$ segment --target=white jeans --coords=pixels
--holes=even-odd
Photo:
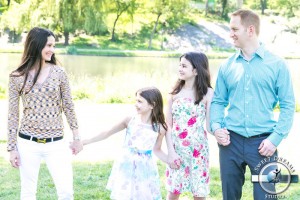
[[[20,155],[21,166],[19,168],[20,172],[21,186],[21,200],[36,200],[37,184],[40,165],[42,159],[44,159],[56,187],[58,198],[60,200],[73,200],[73,177],[71,157],[72,153],[67,144],[63,139],[58,141],[46,143],[45,144],[32,141],[20,138],[18,138],[18,151]]]

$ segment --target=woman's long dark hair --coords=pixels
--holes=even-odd
[[[33,83],[28,91],[25,91],[25,94],[28,93],[35,84],[40,73],[42,65],[42,53],[41,53],[43,49],[47,43],[48,39],[49,36],[53,36],[55,39],[55,35],[49,30],[43,28],[35,27],[30,30],[26,38],[23,54],[22,58],[21,63],[16,70],[15,70],[9,75],[14,77],[25,76],[24,80],[23,85],[20,91],[20,94],[22,94],[27,80],[28,78],[29,71],[38,63],[38,69],[33,79]],[[56,62],[55,54],[53,54],[50,61],[45,61],[47,62],[56,65],[57,61]]]
[[[208,88],[211,88],[210,77],[209,65],[207,56],[203,53],[197,52],[189,52],[184,54],[180,57],[180,61],[183,58],[187,59],[190,62],[194,69],[196,69],[197,73],[195,80],[194,86],[196,91],[195,92],[196,96],[195,100],[195,104],[199,104],[199,103],[207,93],[208,92]],[[185,81],[179,79],[176,83],[174,88],[171,94],[174,95],[179,93],[183,87],[185,83]]]
[[[143,88],[138,90],[136,93],[136,95],[138,94],[145,99],[153,108],[151,115],[151,119],[152,127],[154,131],[159,131],[156,129],[159,129],[159,124],[161,124],[166,131],[167,129],[167,124],[166,124],[164,115],[163,110],[163,101],[161,93],[157,88],[153,87],[146,87],[148,88]]]

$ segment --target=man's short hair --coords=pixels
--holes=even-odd
[[[231,16],[240,16],[241,20],[241,24],[245,27],[247,28],[248,27],[251,25],[253,25],[255,27],[255,31],[257,35],[259,35],[260,29],[260,19],[258,15],[252,11],[250,10],[243,9],[239,9],[231,14]]]

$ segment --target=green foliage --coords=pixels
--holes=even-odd
[[[4,7],[0,6],[0,14],[7,10],[9,8],[5,6],[2,6]]]
[[[75,46],[70,46],[66,47],[66,50],[67,54],[74,55],[78,54],[77,49]]]
[[[270,0],[269,3],[269,8],[276,11],[280,13],[280,15],[281,15],[285,16],[289,18],[294,17],[298,15],[298,17],[300,17],[299,13],[300,8],[300,4],[299,0]]]
[[[159,50],[163,49],[163,42],[167,40],[168,36],[186,23],[196,24],[199,19],[204,17],[211,19],[221,21],[228,20],[227,13],[236,9],[236,1],[220,0],[213,1],[214,5],[210,7],[209,14],[205,16],[205,6],[206,0],[197,0],[197,10],[191,6],[195,5],[189,0],[115,0],[111,1],[107,0],[93,0],[89,1],[81,0],[20,0],[11,1],[10,7],[2,6],[0,13],[3,12],[0,17],[0,31],[7,29],[17,35],[27,31],[34,26],[39,26],[51,29],[60,37],[65,36],[65,45],[71,44],[77,48],[89,48],[87,47],[106,49],[126,49],[130,50],[135,49],[143,50],[148,49]],[[269,0],[268,2],[266,13],[271,14],[275,13],[289,18],[286,23],[286,29],[292,33],[299,33],[300,3],[298,0]],[[251,7],[257,9],[261,6],[259,1],[244,1],[244,7]],[[67,52],[71,54],[75,54],[76,50],[72,46]],[[95,36],[93,41],[89,38],[82,37],[82,35]],[[0,0],[0,5],[5,5],[6,1]],[[73,36],[81,38],[72,41]],[[223,10],[223,18],[219,17]],[[223,4],[224,10],[221,9]]]
[[[75,91],[72,93],[72,95],[74,99],[74,100],[78,100],[89,99],[90,98],[90,94],[86,93],[88,92],[82,91],[77,91],[79,90]]]
[[[82,7],[83,21],[83,28],[88,34],[95,35],[100,35],[107,34],[108,32],[107,26],[105,23],[105,19],[107,14],[104,9],[105,4],[104,0],[100,0],[96,1],[83,1],[80,7]]]
[[[5,87],[4,87],[0,85],[0,99],[5,99],[6,97],[6,91]]]

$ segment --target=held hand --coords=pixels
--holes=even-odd
[[[222,128],[224,129],[217,129],[214,133],[214,135],[217,141],[220,145],[226,146],[230,144],[230,134],[226,128]]]
[[[81,141],[79,140],[73,140],[75,141],[71,142],[69,147],[71,148],[73,154],[76,155],[83,149],[83,145]]]
[[[17,168],[19,167],[21,163],[20,161],[20,157],[18,151],[14,150],[10,151],[10,162],[12,166],[12,167]]]
[[[275,145],[270,142],[270,140],[266,139],[264,139],[261,143],[258,149],[260,154],[263,156],[269,157],[273,155],[275,152],[277,148]]]
[[[179,169],[182,161],[181,160],[180,156],[175,152],[171,153],[169,153],[168,156],[168,164],[171,169]]]

